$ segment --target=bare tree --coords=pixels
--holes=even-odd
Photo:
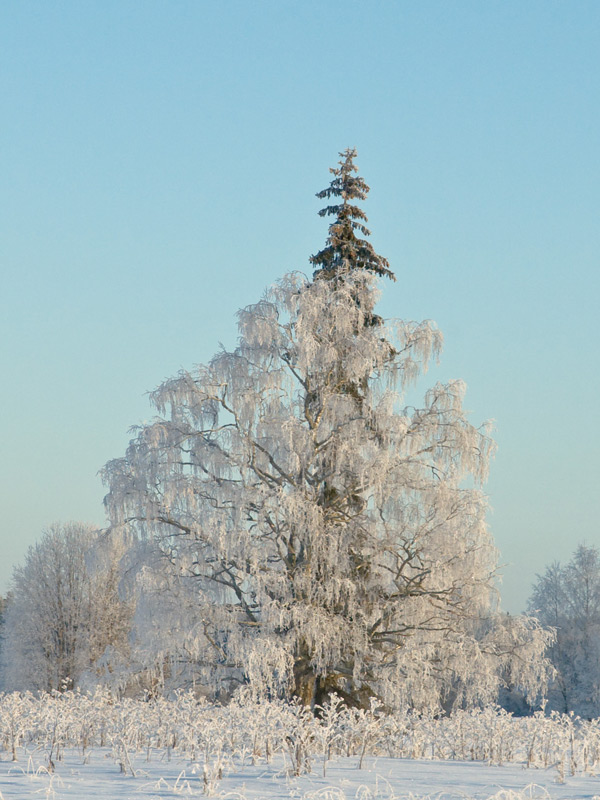
[[[564,712],[573,712],[581,716],[592,718],[600,715],[600,554],[597,548],[579,544],[569,563],[563,566],[556,562],[548,566],[544,574],[537,577],[529,603],[530,613],[535,614],[541,624],[555,630],[556,638],[548,653],[556,672],[548,697],[549,707]]]
[[[115,562],[102,551],[102,545],[108,546],[96,529],[81,523],[52,524],[44,533],[40,541],[30,548],[23,564],[14,569],[11,597],[5,612],[3,659],[5,688],[48,690],[73,687],[102,654],[107,646],[126,648],[129,608],[118,596]]]

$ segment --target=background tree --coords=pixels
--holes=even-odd
[[[573,712],[581,716],[590,718],[600,716],[600,554],[597,548],[579,544],[569,564],[563,566],[556,562],[548,566],[544,574],[537,577],[529,603],[530,612],[536,615],[541,624],[555,630],[556,638],[548,653],[557,673],[550,686],[548,698],[549,707],[562,712]]]
[[[408,703],[419,706],[477,702],[495,696],[501,667],[510,661],[514,678],[533,692],[544,678],[544,638],[531,621],[517,619],[510,628],[496,624],[492,579],[497,555],[485,523],[487,501],[479,486],[485,478],[493,445],[486,428],[473,428],[462,411],[463,383],[435,384],[421,408],[403,407],[404,392],[441,347],[441,336],[431,323],[385,322],[374,313],[378,276],[393,276],[386,261],[367,242],[366,214],[350,201],[364,198],[369,188],[355,175],[354,150],[344,151],[331,184],[320,196],[343,198],[320,213],[334,217],[326,247],[311,259],[317,269],[313,282],[298,274],[287,275],[258,302],[239,312],[240,345],[232,352],[220,352],[209,364],[165,382],[151,397],[161,417],[139,429],[125,456],[106,465],[107,506],[113,525],[132,530],[147,549],[139,584],[144,596],[139,613],[153,606],[181,614],[169,645],[162,637],[155,652],[191,658],[207,686],[242,680],[263,691],[293,692],[308,704],[318,703],[332,690],[358,705],[375,693],[391,706]]]
[[[5,612],[3,657],[4,689],[52,690],[74,687],[108,647],[127,649],[129,607],[118,598],[115,560],[101,549],[107,543],[93,527],[77,522],[51,525],[44,533],[40,541],[29,549],[25,562],[14,570],[11,596]]]
[[[0,596],[0,665],[2,662],[2,654],[4,650],[4,632],[5,612],[7,605],[9,601],[9,596]],[[1,687],[1,673],[0,675],[0,689]]]

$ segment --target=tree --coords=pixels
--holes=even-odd
[[[543,638],[530,620],[516,620],[510,629],[496,622],[492,581],[497,556],[485,520],[487,501],[478,485],[485,479],[493,446],[486,427],[474,428],[462,412],[463,383],[457,380],[428,390],[423,408],[402,407],[405,391],[441,348],[441,335],[430,322],[385,322],[374,312],[380,276],[393,277],[388,264],[359,233],[368,237],[365,213],[350,201],[364,199],[369,187],[355,174],[354,150],[344,151],[329,188],[318,195],[343,199],[320,213],[333,216],[326,247],[310,259],[317,269],[312,282],[300,274],[286,275],[258,303],[239,311],[239,346],[232,352],[221,352],[208,364],[164,382],[151,397],[161,417],[137,430],[124,458],[110,462],[103,473],[110,489],[105,502],[114,528],[127,527],[145,545],[147,556],[139,583],[145,598],[138,608],[160,607],[165,623],[155,644],[154,658],[190,659],[206,684],[241,681],[266,691],[291,692],[312,706],[334,690],[352,704],[365,704],[374,693],[392,707],[407,702],[420,706],[484,700],[496,694],[501,666],[511,662],[515,676],[533,692],[543,679]]]
[[[6,689],[60,690],[74,686],[104,653],[108,646],[126,650],[130,611],[118,596],[116,562],[106,550],[107,543],[96,529],[82,523],[72,522],[65,524],[54,524],[45,531],[40,541],[30,548],[22,566],[16,567],[13,574],[12,593],[5,612],[3,658],[4,685]]]
[[[563,566],[557,562],[551,563],[542,575],[538,575],[529,602],[529,611],[539,619],[541,624],[555,630],[556,638],[549,650],[549,657],[556,671],[555,677],[551,684],[548,699],[549,707],[565,713],[570,712],[589,718],[600,716],[600,553],[597,548],[579,544],[569,564]]]
[[[386,259],[377,254],[369,241],[355,236],[357,231],[368,237],[370,232],[364,223],[368,220],[365,213],[360,207],[351,204],[351,200],[365,200],[370,189],[362,178],[354,173],[358,172],[353,160],[356,156],[355,149],[348,149],[340,154],[341,158],[337,168],[331,168],[329,172],[335,176],[329,187],[317,193],[319,199],[342,198],[342,203],[325,207],[319,212],[319,216],[335,216],[335,221],[329,226],[329,235],[325,248],[310,258],[310,262],[318,268],[313,277],[335,279],[346,272],[356,269],[367,270],[377,275],[395,279]]]

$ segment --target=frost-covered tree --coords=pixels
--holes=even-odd
[[[529,611],[539,619],[541,624],[555,630],[556,638],[548,652],[556,673],[549,690],[548,703],[550,708],[563,712],[573,712],[581,716],[590,718],[600,716],[600,553],[597,548],[584,545],[579,545],[570,562],[564,566],[556,562],[548,566],[542,575],[537,576],[529,603]]]
[[[109,462],[104,471],[109,488],[106,503],[113,526],[134,532],[146,554],[139,578],[138,639],[149,661],[194,664],[195,677],[215,687],[221,682],[249,681],[255,689],[293,693],[310,705],[334,691],[351,703],[363,704],[375,693],[390,706],[410,703],[420,707],[485,700],[496,695],[500,672],[510,661],[512,680],[535,692],[544,678],[544,638],[531,620],[516,619],[510,627],[497,623],[492,585],[497,555],[485,521],[487,502],[481,490],[493,445],[486,427],[471,426],[462,409],[464,386],[459,380],[431,387],[421,407],[405,407],[405,391],[440,351],[442,337],[431,322],[384,322],[375,312],[379,277],[393,277],[388,264],[367,241],[366,214],[355,204],[369,189],[356,172],[353,149],[343,152],[330,186],[318,195],[339,201],[320,212],[333,217],[326,247],[311,259],[316,269],[313,280],[291,273],[268,290],[261,301],[239,312],[239,347],[218,353],[210,363],[166,381],[151,397],[161,417],[139,428],[124,458]]]
[[[4,618],[4,615],[8,600],[8,597],[0,595],[0,631],[2,630],[2,626]]]
[[[319,216],[334,216],[336,220],[330,225],[328,239],[325,247],[315,255],[310,257],[310,261],[316,268],[314,277],[336,279],[350,270],[366,270],[377,275],[395,279],[387,260],[376,253],[371,243],[366,239],[358,238],[356,232],[368,237],[371,233],[366,226],[367,218],[365,212],[351,201],[365,200],[370,188],[358,174],[354,161],[357,152],[353,149],[348,149],[340,154],[341,158],[337,168],[331,168],[330,172],[334,177],[327,188],[317,193],[317,198],[342,200],[334,205],[328,205],[319,212]]]
[[[117,559],[111,555],[112,543],[90,526],[77,522],[50,525],[39,541],[30,548],[23,564],[14,569],[11,595],[5,611],[3,631],[4,638],[2,654],[3,688],[8,689],[50,690],[68,688],[78,684],[80,679],[110,647],[126,651],[129,627],[130,609],[118,596]]]
[[[3,641],[4,639],[4,617],[7,604],[9,598],[4,596],[0,596],[0,665],[2,661],[2,653],[4,645]],[[0,677],[0,689],[1,687],[1,675]]]

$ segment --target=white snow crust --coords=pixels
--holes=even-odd
[[[107,800],[171,800],[175,798],[211,796],[231,800],[423,800],[489,800],[598,800],[600,796],[600,780],[593,776],[568,776],[560,783],[556,769],[534,770],[515,764],[491,766],[477,762],[436,762],[414,759],[368,758],[359,770],[357,757],[339,758],[329,763],[326,777],[322,777],[321,764],[315,763],[312,773],[296,777],[290,776],[282,759],[277,757],[271,764],[236,765],[206,792],[202,764],[176,756],[168,757],[167,751],[154,751],[148,762],[145,754],[137,754],[130,758],[136,776],[120,774],[110,748],[98,748],[87,753],[83,764],[81,753],[74,749],[67,750],[53,773],[47,770],[47,753],[40,751],[20,751],[18,763],[4,760],[0,763],[0,796],[3,800],[41,797],[56,800],[84,800],[89,797]]]

